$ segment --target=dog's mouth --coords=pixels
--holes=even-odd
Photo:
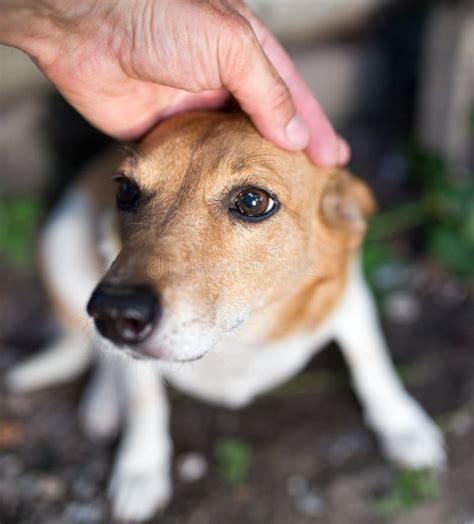
[[[138,351],[132,348],[127,346],[122,346],[124,347],[117,348],[115,349],[125,354],[135,360],[147,361],[152,360],[159,360],[159,357],[153,357],[151,356]]]
[[[169,361],[169,362],[182,363],[188,363],[195,362],[200,360],[205,356],[207,352],[205,352],[197,356],[188,358],[186,359],[174,359]]]
[[[174,363],[179,364],[183,364],[195,362],[200,360],[206,355],[208,351],[202,351],[201,353],[189,357],[181,358],[164,354],[158,350],[154,349],[148,349],[141,352],[134,350],[132,350],[134,355],[139,354],[142,360],[146,360],[159,361],[165,363],[173,364]]]
[[[207,354],[207,350],[198,355],[186,358],[178,358],[168,357],[160,350],[156,348],[148,348],[144,347],[136,348],[129,346],[119,346],[112,345],[115,351],[118,351],[135,360],[174,363],[182,364],[195,362],[200,360]]]

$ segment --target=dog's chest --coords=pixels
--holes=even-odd
[[[228,339],[221,343],[200,360],[186,365],[165,364],[163,370],[166,377],[175,387],[187,393],[210,402],[233,407],[238,407],[247,404],[256,396],[284,382],[301,370],[315,352],[323,346],[330,338],[329,326],[325,324],[314,333],[301,333],[285,340],[262,346],[245,345],[236,341]]]

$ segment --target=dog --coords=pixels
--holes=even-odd
[[[62,336],[51,347],[9,372],[6,380],[12,392],[28,391],[71,379],[84,370],[100,349],[95,370],[80,407],[84,428],[93,438],[105,438],[124,428],[109,488],[114,517],[123,520],[146,520],[168,503],[172,490],[170,475],[172,447],[168,427],[169,411],[164,381],[203,400],[235,409],[246,405],[261,393],[293,377],[329,340],[337,340],[346,360],[368,424],[373,429],[387,458],[409,468],[442,468],[446,460],[442,434],[418,404],[403,388],[389,358],[372,299],[363,277],[358,254],[369,216],[374,210],[374,200],[366,184],[341,168],[318,168],[301,152],[285,152],[261,137],[247,118],[239,113],[197,112],[175,116],[156,126],[135,150],[129,149],[127,155],[113,151],[89,167],[52,214],[40,241],[40,257],[44,279],[62,328]],[[106,174],[115,173],[111,183]],[[86,308],[93,322],[87,322]]]

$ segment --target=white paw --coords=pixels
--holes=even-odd
[[[31,375],[30,370],[25,365],[21,364],[16,366],[10,371],[6,374],[4,378],[4,382],[8,390],[13,393],[26,393],[35,389],[36,382]]]
[[[4,383],[9,391],[16,394],[22,394],[29,393],[52,386],[59,382],[56,377],[57,373],[51,370],[49,366],[45,366],[41,354],[40,354],[13,367],[4,377]]]
[[[157,512],[165,507],[171,498],[172,490],[171,481],[168,474],[159,469],[153,469],[141,471],[131,471],[118,467],[112,477],[109,487],[109,498],[111,498],[113,519],[120,521],[140,521],[149,520]]]
[[[387,412],[387,426],[377,424],[382,447],[384,452],[389,459],[404,467],[419,469],[427,468],[442,469],[446,466],[447,460],[442,433],[436,425],[429,417],[414,401],[410,400],[407,404],[397,410]]]
[[[5,383],[8,389],[15,393],[26,393],[66,382],[80,375],[89,365],[91,358],[91,351],[89,346],[82,337],[64,337],[42,351],[13,368],[5,377]]]

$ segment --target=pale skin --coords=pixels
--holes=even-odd
[[[344,165],[350,160],[350,150],[345,140],[338,136],[322,109],[283,48],[274,36],[240,0],[54,0],[0,0],[0,43],[16,47],[29,55],[44,74],[70,103],[91,123],[104,132],[120,140],[138,139],[161,119],[184,110],[220,107],[232,95],[263,136],[283,148],[290,150],[304,149],[315,163],[322,166]]]

